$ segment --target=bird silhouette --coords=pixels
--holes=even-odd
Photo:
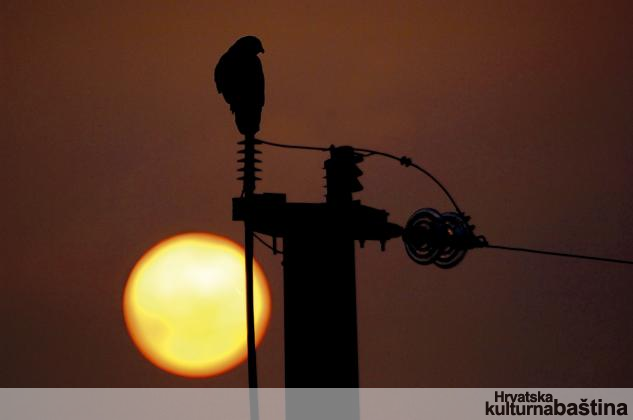
[[[256,36],[246,36],[237,40],[220,59],[215,68],[214,77],[218,93],[222,94],[225,100],[230,106],[231,112],[235,114],[235,122],[240,133],[248,137],[252,137],[260,130],[261,112],[265,102],[265,84],[262,64],[257,54],[265,52],[261,42]]]

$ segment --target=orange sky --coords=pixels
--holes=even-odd
[[[629,1],[583,1],[347,2],[186,2],[147,1],[135,3],[3,1],[1,16],[2,160],[3,208],[1,317],[4,321],[1,386],[246,386],[245,366],[217,378],[192,380],[170,376],[141,358],[126,333],[120,308],[123,287],[129,271],[145,250],[163,238],[185,231],[209,231],[241,240],[242,225],[231,222],[231,197],[238,195],[236,143],[239,137],[227,107],[212,85],[212,70],[219,57],[240,35],[253,34],[262,38],[266,52],[262,57],[268,88],[260,137],[274,141],[314,145],[351,144],[409,156],[439,176],[490,242],[633,259],[633,203],[630,180],[633,174],[633,8]],[[374,387],[507,386],[633,386],[633,306],[633,272],[630,267],[485,250],[471,252],[460,266],[448,271],[418,266],[408,259],[399,240],[391,242],[383,254],[374,243],[357,253],[361,385]],[[449,203],[427,179],[388,161],[372,158],[362,164],[364,191],[357,196],[366,204],[390,211],[393,221],[402,223],[420,206],[449,210]],[[260,191],[286,192],[291,201],[322,201],[324,192],[321,154],[265,149]],[[259,247],[256,252],[271,281],[274,311],[269,332],[259,353],[260,385],[283,386],[281,260]]]

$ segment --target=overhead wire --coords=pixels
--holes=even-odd
[[[356,152],[360,152],[364,157],[368,157],[375,155],[386,157],[398,161],[402,166],[414,168],[421,172],[431,179],[445,194],[457,212],[463,214],[456,201],[445,186],[429,171],[417,164],[413,162],[411,158],[404,156],[400,157],[384,152],[369,149],[353,147]],[[326,148],[326,147],[286,144],[279,143],[258,139],[259,143],[275,147],[283,148],[318,151],[325,152],[329,151],[333,146]]]
[[[256,143],[263,144],[275,147],[292,149],[296,149],[309,150],[326,152],[330,150],[330,148],[314,146],[296,145],[285,144],[272,142],[265,140],[260,139],[256,139]]]
[[[388,153],[371,149],[359,148],[354,148],[354,150],[361,153],[363,157],[378,156],[382,156],[399,162],[402,166],[414,168],[421,172],[433,181],[444,193],[458,213],[463,215],[465,214],[458,205],[456,201],[446,187],[429,171],[412,161],[412,159],[405,156],[399,157],[395,155]],[[510,251],[521,252],[572,258],[591,260],[611,263],[628,264],[633,265],[633,260],[628,260],[591,256],[571,253],[567,253],[520,247],[489,244],[482,246],[482,248],[486,248]],[[315,146],[297,145],[284,144],[258,139],[258,143],[275,147],[326,152],[330,150],[333,146],[327,148]],[[261,238],[255,236],[257,239],[274,252],[279,252],[274,247],[267,243]]]
[[[627,260],[610,258],[591,256],[578,254],[557,252],[553,251],[548,251],[544,250],[510,246],[488,244],[482,247],[485,248],[489,248],[503,250],[513,251],[538,254],[573,258],[582,259],[605,262],[613,263],[626,264],[633,264],[633,260]]]
[[[412,161],[412,159],[405,156],[400,157],[387,153],[370,149],[355,148],[356,151],[365,152],[365,158],[373,155],[377,155],[389,158],[398,161],[402,166],[414,168],[421,172],[431,179],[444,193],[452,204],[456,211],[461,214],[464,214],[453,197],[445,186],[430,172]]]

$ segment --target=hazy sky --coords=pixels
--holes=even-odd
[[[236,130],[227,106],[212,84],[212,69],[222,53],[241,35],[254,34],[263,40],[267,95],[260,136],[273,141],[314,145],[349,144],[409,156],[441,178],[489,242],[633,259],[633,77],[633,4],[628,1],[496,1],[408,2],[224,2],[4,1],[1,7],[1,43],[2,223],[0,386],[247,386],[245,365],[216,378],[191,380],[164,373],[144,359],[127,336],[121,310],[122,291],[131,268],[144,251],[160,240],[185,231],[209,231],[242,241],[242,224],[231,222],[231,198],[238,195]],[[361,386],[374,387],[505,386],[633,386],[633,267],[489,250],[472,251],[460,266],[448,271],[413,264],[397,239],[382,254],[374,243],[357,253]],[[390,211],[392,220],[402,224],[420,206],[451,210],[438,188],[416,172],[377,157],[364,162],[362,203]],[[259,191],[285,192],[292,201],[322,201],[322,154],[266,148]],[[281,259],[258,246],[255,253],[270,279],[274,302],[271,327],[258,353],[261,386],[283,387]]]

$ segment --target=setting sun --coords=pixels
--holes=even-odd
[[[241,246],[223,237],[205,233],[189,233],[172,237],[161,242],[146,252],[133,269],[125,288],[123,300],[123,308],[126,325],[132,339],[142,354],[157,366],[171,373],[189,377],[205,377],[220,374],[236,366],[246,359],[246,329],[244,251]],[[270,315],[270,295],[267,281],[260,265],[254,262],[254,284],[256,343],[260,343],[264,335]]]

